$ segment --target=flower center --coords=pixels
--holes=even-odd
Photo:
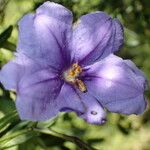
[[[70,69],[64,72],[63,76],[66,82],[68,82],[74,85],[82,92],[86,92],[87,90],[85,85],[83,81],[79,79],[78,79],[80,74],[82,73],[82,68],[76,63],[74,63]]]

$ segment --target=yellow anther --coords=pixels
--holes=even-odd
[[[86,92],[87,90],[85,85],[82,81],[78,79],[79,76],[82,72],[82,68],[76,63],[74,63],[70,69],[68,71],[64,72],[64,77],[66,81],[70,83],[75,85],[81,92]]]
[[[71,70],[70,70],[68,74],[69,76],[74,77],[75,76],[75,72]]]
[[[82,71],[82,68],[76,63],[74,64],[73,64],[71,69],[70,69],[68,74],[70,77],[77,78]]]
[[[76,79],[76,84],[80,91],[82,92],[86,92],[87,90],[86,86],[85,86],[84,82],[78,79]]]

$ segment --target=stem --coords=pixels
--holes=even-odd
[[[46,129],[36,128],[32,128],[34,129],[32,130],[37,132],[46,134],[61,138],[71,142],[75,144],[82,150],[96,150],[91,147],[86,143],[85,143],[82,141],[77,137],[75,137],[59,133],[50,129],[44,128]]]

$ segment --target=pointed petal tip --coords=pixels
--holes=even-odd
[[[85,107],[85,108],[84,112],[80,115],[78,116],[80,117],[90,124],[101,125],[105,123],[106,123],[106,114],[107,116],[106,112],[100,102],[97,101],[97,99],[94,99],[96,98],[92,96],[87,93],[85,94],[83,94],[81,95],[83,103]]]
[[[107,119],[108,118],[104,117],[98,119],[94,119],[93,117],[86,117],[88,116],[84,117],[85,116],[80,116],[82,119],[88,123],[95,125],[102,125],[106,124],[107,120]]]

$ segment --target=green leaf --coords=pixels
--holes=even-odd
[[[37,134],[32,132],[33,131],[31,131],[27,129],[23,130],[20,130],[10,134],[9,136],[7,135],[1,138],[0,141],[0,149],[4,149],[12,147],[23,143],[27,141],[33,137],[38,135]]]
[[[0,34],[0,48],[3,47],[4,44],[11,35],[13,28],[13,26],[11,24],[5,31]]]
[[[2,112],[2,113],[7,115],[8,113],[12,113],[15,109],[15,105],[14,101],[9,98],[5,97],[1,98],[0,99],[0,112]],[[2,117],[1,115],[0,118]]]
[[[32,128],[28,126],[31,124],[32,124],[32,122],[26,121],[22,121],[16,125],[12,128],[4,135],[0,138],[0,149],[4,149],[12,147],[23,143],[27,141],[33,137],[40,135],[38,134],[40,133],[36,133],[30,129]]]
[[[0,119],[0,134],[2,132],[9,127],[10,124],[18,119],[18,116],[16,111],[14,111],[10,113]]]
[[[16,50],[16,45],[8,41],[5,41],[2,47],[9,50],[14,51]]]

